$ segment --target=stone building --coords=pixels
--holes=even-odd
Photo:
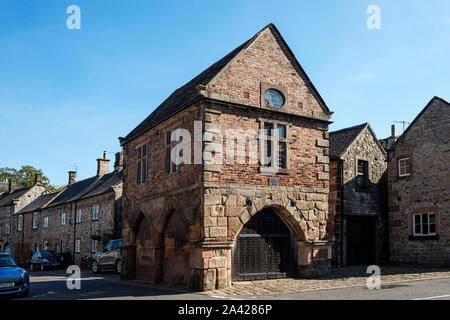
[[[336,240],[333,252],[333,262],[334,266],[369,265],[388,261],[387,174],[387,157],[375,134],[368,123],[329,133],[330,149],[330,181],[329,210],[335,224],[330,227],[330,231],[336,233]]]
[[[35,182],[33,186],[17,189],[17,183],[11,180],[9,182],[8,191],[0,195],[0,252],[11,252],[13,247],[14,229],[13,224],[14,222],[13,217],[16,212],[27,205],[41,195],[49,192],[42,184],[42,175],[37,174],[35,178]]]
[[[313,276],[327,271],[331,261],[331,248],[334,235],[328,232],[329,156],[328,126],[331,113],[275,26],[271,23],[250,39],[176,91],[139,125],[124,138],[120,138],[124,151],[123,273],[124,278],[183,285],[200,290],[229,287],[232,280],[262,279],[295,276]],[[179,145],[184,146],[182,152],[174,151]],[[186,129],[181,134],[178,128]]]
[[[450,266],[450,178],[450,104],[439,97],[434,97],[420,113],[390,149],[388,153],[389,169],[388,183],[389,197],[390,253],[392,262],[405,265]]]
[[[100,250],[106,242],[112,239],[121,237],[122,185],[122,169],[121,164],[116,162],[114,172],[109,172],[109,161],[104,153],[103,158],[97,159],[97,175],[80,181],[75,181],[75,172],[69,172],[69,182],[60,192],[42,195],[19,211],[15,213],[13,226],[16,240],[14,255],[19,258],[25,260],[30,258],[32,253],[38,250],[52,250],[59,253],[66,252],[70,253],[76,264],[83,257]],[[18,228],[18,221],[23,221],[21,228]]]

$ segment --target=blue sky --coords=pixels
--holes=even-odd
[[[105,149],[110,160],[120,148],[117,137],[126,135],[172,92],[246,40],[271,21],[276,25],[328,105],[335,112],[331,131],[369,121],[379,138],[388,137],[393,121],[411,121],[434,95],[450,100],[450,1],[395,0],[296,1],[194,0],[187,1],[99,0],[48,0],[42,1],[0,0],[0,167],[18,167],[28,164],[42,169],[55,185],[67,183],[67,171],[78,166],[78,180],[94,175],[96,171],[96,160]],[[66,29],[66,8],[73,3],[81,7],[81,30]],[[366,26],[368,5],[378,5],[381,10],[381,30],[369,30]]]

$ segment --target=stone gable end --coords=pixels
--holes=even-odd
[[[300,75],[301,73],[295,65],[295,57],[291,56],[288,49],[283,45],[281,40],[271,28],[266,28],[241,54],[237,56],[221,74],[209,84],[209,90],[225,96],[232,102],[247,105],[260,106],[261,102],[261,83],[264,83],[281,87],[287,95],[286,100],[286,104],[281,111],[300,115],[311,116],[313,111],[323,113],[324,111]]]

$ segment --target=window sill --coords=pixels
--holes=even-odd
[[[418,236],[410,235],[409,237],[408,235],[408,240],[413,241],[433,240],[439,240],[439,235],[425,236]]]
[[[263,167],[259,167],[259,172],[263,174],[276,175],[288,175],[290,174],[290,170],[285,168],[264,167]]]
[[[398,175],[398,178],[405,178],[410,176],[410,174],[407,174],[403,175]]]

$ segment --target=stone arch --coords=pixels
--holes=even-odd
[[[240,227],[233,242],[234,244],[231,250],[231,264],[232,268],[231,273],[234,281],[265,279],[297,275],[298,252],[297,243],[300,238],[304,236],[303,231],[298,232],[298,226],[294,229],[295,225],[290,218],[291,214],[284,206],[277,204],[264,205],[260,210],[253,212],[250,211],[242,217]]]
[[[139,211],[136,218],[132,224],[131,227],[131,231],[130,244],[132,245],[136,245],[138,233],[139,233],[142,223],[142,222],[145,217],[142,211]]]
[[[233,243],[241,231],[244,225],[256,214],[266,208],[273,209],[288,226],[293,230],[296,237],[298,241],[304,241],[306,238],[307,227],[306,223],[300,213],[297,211],[295,206],[291,206],[290,201],[286,203],[282,203],[281,201],[270,201],[268,202],[263,199],[258,199],[250,206],[245,206],[239,216],[239,225],[234,234]]]
[[[189,223],[187,223],[185,214],[181,206],[176,203],[166,207],[160,221],[157,247],[156,254],[156,282],[162,282],[172,284],[186,284],[188,280],[189,264],[189,250],[186,246],[188,242]]]

